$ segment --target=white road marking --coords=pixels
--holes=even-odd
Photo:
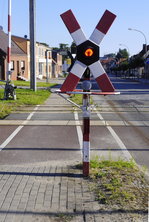
[[[35,110],[31,113],[29,115],[25,121],[23,121],[23,123],[24,125],[20,126],[18,126],[10,136],[0,145],[0,151],[6,147],[10,142],[20,131],[28,121],[30,120],[35,113],[36,109],[37,110],[39,106],[38,104],[34,109]]]
[[[75,109],[74,114],[74,118],[76,122],[76,126],[78,138],[79,143],[81,152],[81,157],[82,155],[82,151],[83,139],[82,130],[80,124],[81,126],[81,124],[79,120],[78,113]]]
[[[121,149],[124,155],[127,160],[132,160],[133,158],[127,149],[127,148],[119,137],[113,129],[112,127],[107,125],[106,127],[109,131],[113,137],[114,138]],[[105,122],[104,119],[100,113],[98,112],[96,108],[93,109],[96,111],[97,115],[99,118],[99,119],[103,121],[103,123]]]
[[[109,124],[107,123],[106,127],[109,131],[113,137],[114,138],[121,149],[123,154],[124,154],[125,157],[128,161],[133,159],[133,158],[127,149],[127,148],[119,137],[111,126],[107,125]],[[83,139],[82,130],[80,125],[81,125],[79,120],[78,113],[77,111],[74,112],[74,116],[76,123],[76,127],[77,131],[78,139],[80,146],[81,154],[82,156],[82,143]],[[97,115],[103,124],[104,125],[105,125],[105,121],[101,114],[98,112],[96,108],[93,109],[96,111]]]

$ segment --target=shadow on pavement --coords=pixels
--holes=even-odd
[[[21,176],[19,175],[25,176],[29,176],[44,177],[65,177],[78,178],[82,178],[83,176],[83,174],[75,173],[68,173],[70,172],[66,173],[40,173],[24,172],[16,172],[12,171],[14,172],[8,171],[0,171],[0,175],[14,175],[19,176],[17,175]]]

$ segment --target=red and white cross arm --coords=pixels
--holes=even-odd
[[[71,35],[77,46],[81,44],[82,43],[87,40],[82,30],[73,13],[71,10],[69,10],[62,14],[61,13],[61,17],[63,21]],[[85,70],[87,67],[86,65],[77,60],[76,61],[72,68],[70,72],[60,89],[63,92],[69,91],[73,91],[76,87]]]
[[[113,22],[116,16],[112,13],[110,11],[106,10],[103,15],[92,34],[89,40],[87,40],[83,32],[74,15],[71,10],[69,10],[64,13],[61,16],[67,28],[75,42],[77,46],[77,52],[76,59],[77,59],[65,81],[61,87],[61,89],[60,87],[61,92],[69,92],[73,91],[76,87],[80,79],[84,73],[87,67],[89,67],[89,68],[96,80],[102,92],[114,92],[115,90],[108,76],[102,66],[99,60],[99,45],[103,38],[105,36]],[[85,53],[89,50],[92,54]]]
[[[114,92],[115,90],[115,89],[109,78],[101,64],[100,61],[98,61],[94,63],[89,66],[90,70],[92,73],[98,84],[98,85],[100,88],[102,92]]]
[[[111,12],[107,10],[106,10],[98,23],[96,27],[91,35],[89,39],[98,45],[99,45],[104,37],[108,31],[109,29],[116,17],[116,15]]]
[[[78,45],[82,43],[82,42],[86,41],[86,39],[85,35],[82,30],[73,13],[71,10],[69,10],[64,13],[60,15],[63,21],[71,35],[77,46]]]
[[[63,92],[69,91],[73,91],[76,87],[85,70],[87,67],[86,65],[77,60],[76,60],[69,74],[65,80],[63,84],[60,89]]]
[[[104,37],[108,31],[109,29],[116,17],[116,15],[107,10],[106,10],[98,23],[95,29],[89,39],[98,45],[99,45]],[[100,62],[101,61],[97,61],[89,66],[90,69],[100,88],[103,92],[113,92],[115,91],[114,87],[105,71]]]

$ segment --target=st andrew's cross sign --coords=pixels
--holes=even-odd
[[[77,48],[76,60],[69,74],[60,89],[61,93],[62,92],[74,91],[78,83],[85,71],[87,67],[88,67],[96,80],[98,84],[98,85],[102,92],[113,92],[115,91],[114,87],[105,71],[100,62],[99,57],[99,45],[111,26],[116,16],[114,14],[107,10],[104,13],[102,17],[95,28],[88,41],[87,39],[75,17],[72,11],[70,10],[69,10],[62,14],[61,13],[61,17],[71,35],[73,39],[76,44]]]

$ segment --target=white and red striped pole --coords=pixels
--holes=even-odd
[[[7,81],[11,80],[10,79],[11,71],[11,0],[8,0],[8,39],[7,54]]]
[[[83,128],[83,176],[89,176],[89,172],[90,154],[90,96],[87,94],[83,94]],[[90,71],[91,70],[87,69],[84,74],[83,89],[84,92],[89,92],[91,87],[90,80]]]
[[[83,176],[89,176],[89,170],[90,154],[90,137],[89,139],[90,133],[90,111],[88,106],[83,106]],[[89,97],[90,96],[86,94],[84,95],[83,96],[83,102],[84,104],[88,103]]]

